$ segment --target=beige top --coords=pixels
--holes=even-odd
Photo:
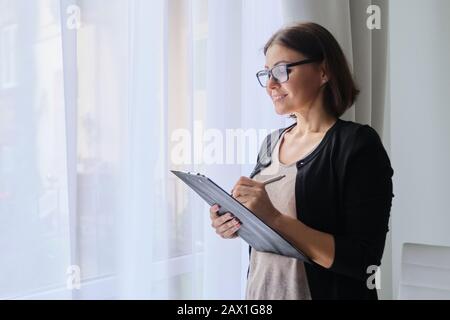
[[[246,291],[246,299],[251,300],[269,299],[270,300],[310,300],[311,297],[303,262],[294,258],[287,257],[271,253],[259,252],[253,248],[251,255],[249,272]],[[279,148],[282,138],[280,138],[273,152],[271,165],[264,169],[253,178],[258,181],[263,181],[282,174],[287,175],[283,179],[266,186],[266,190],[271,201],[277,210],[285,214],[296,218],[295,181],[297,172],[297,168],[295,163],[291,165],[285,165],[279,162]]]

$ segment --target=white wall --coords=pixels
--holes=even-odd
[[[394,170],[394,202],[392,212],[392,237],[394,298],[398,293],[398,284],[400,279],[401,249],[405,242],[450,246],[450,217],[448,204],[450,185],[450,127],[449,123],[450,117],[450,80],[450,0],[396,0],[390,2],[390,8],[391,102],[391,158]]]

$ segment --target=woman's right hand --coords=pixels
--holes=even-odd
[[[225,239],[232,239],[238,236],[236,232],[238,231],[241,225],[240,221],[230,213],[228,212],[220,216],[218,215],[219,207],[216,203],[210,209],[210,216],[212,223],[212,227],[215,228],[217,234]]]

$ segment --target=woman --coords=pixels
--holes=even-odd
[[[373,280],[374,268],[380,265],[385,243],[392,198],[392,170],[389,159],[377,133],[371,127],[339,119],[344,112],[352,106],[359,92],[356,88],[345,57],[339,45],[331,33],[321,26],[313,23],[303,23],[282,29],[272,36],[265,46],[266,65],[265,70],[258,72],[257,77],[273,101],[277,115],[290,115],[296,118],[295,124],[269,135],[263,143],[256,166],[249,178],[241,177],[233,187],[233,196],[310,258],[313,263],[308,265],[296,259],[250,249],[250,260],[246,299],[378,299]],[[218,217],[218,205],[210,208],[212,225],[222,238],[236,238],[240,224],[231,213]],[[262,181],[281,174],[286,176],[282,179],[264,187]]]

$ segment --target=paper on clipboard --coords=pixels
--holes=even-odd
[[[310,259],[297,249],[278,233],[260,219],[248,209],[209,178],[203,175],[170,170],[191,188],[211,206],[218,203],[220,206],[219,216],[229,211],[241,221],[241,227],[236,233],[253,248],[258,251],[263,252],[268,252],[294,258],[311,263]]]

